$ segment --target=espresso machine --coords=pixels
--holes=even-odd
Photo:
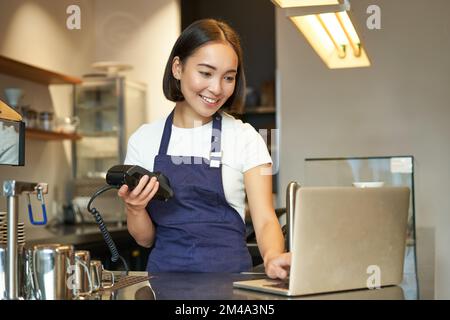
[[[39,244],[26,249],[24,245],[25,239],[23,223],[19,223],[19,196],[28,197],[28,216],[32,225],[46,225],[47,219],[44,195],[48,193],[47,183],[28,182],[12,180],[3,181],[0,195],[6,197],[7,213],[0,213],[0,300],[34,299],[39,300],[61,300],[84,299],[90,300],[135,299],[137,291],[142,299],[142,288],[146,287],[149,293],[144,299],[152,300],[156,298],[149,282],[150,278],[146,272],[128,272],[128,267],[115,246],[97,209],[91,206],[94,199],[108,189],[117,188],[126,182],[131,188],[143,174],[151,174],[140,168],[125,166],[115,166],[109,172],[106,186],[97,191],[89,202],[88,211],[93,215],[112,254],[112,260],[122,259],[125,265],[126,272],[113,272],[104,270],[100,260],[91,260],[89,250],[76,250],[71,244]],[[17,166],[25,166],[25,126],[20,114],[0,100],[0,165]],[[33,213],[31,201],[36,197],[42,209],[41,219],[36,219]],[[169,185],[163,183],[165,177],[156,175],[166,188],[161,188],[161,195],[164,200],[173,195]]]
[[[23,229],[19,235],[18,228],[18,197],[22,195],[28,195],[28,205],[29,217],[32,224],[37,225],[41,225],[46,224],[47,220],[44,196],[48,191],[48,185],[44,183],[25,182],[12,180],[3,181],[2,195],[6,197],[7,201],[7,212],[6,217],[0,217],[6,220],[1,222],[4,227],[1,231],[2,235],[1,239],[2,243],[6,242],[6,250],[2,250],[3,256],[0,261],[2,270],[4,274],[4,281],[6,298],[11,300],[19,298],[19,266],[20,262],[19,257],[23,252],[23,244],[20,238],[23,237]],[[25,150],[25,125],[20,114],[0,100],[0,145],[2,148],[0,151],[0,165],[20,166],[24,166]],[[35,194],[41,203],[43,220],[39,221],[35,220],[33,215],[31,203],[31,194]]]

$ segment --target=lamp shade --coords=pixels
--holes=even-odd
[[[284,10],[289,18],[297,28],[305,37],[312,47],[328,67],[332,69],[342,68],[365,67],[370,66],[370,61],[347,10],[350,8],[349,3],[342,4],[342,1],[334,0],[273,0],[271,1]]]
[[[330,69],[342,68],[363,67],[370,66],[370,61],[348,16],[346,11],[337,13],[328,13],[316,15],[298,16],[289,18],[292,21],[305,37],[316,52]]]
[[[302,7],[310,6],[314,6],[331,5],[337,4],[340,2],[337,0],[272,0],[273,4],[274,3],[281,8]]]

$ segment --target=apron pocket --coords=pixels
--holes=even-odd
[[[224,218],[225,208],[221,202],[219,194],[215,192],[201,187],[195,186],[190,185],[185,187],[186,193],[183,192],[182,198],[184,198],[179,200],[181,201],[185,200],[188,205],[189,211],[189,216],[193,219],[188,222],[222,222]]]
[[[216,192],[201,187],[190,185],[187,185],[176,188],[175,193],[175,197],[169,200],[168,202],[160,204],[161,211],[154,207],[154,217],[157,223],[162,224],[183,224],[212,223],[222,223],[225,217],[226,207],[221,199],[220,195]],[[193,225],[188,228],[195,227]],[[205,229],[205,226],[200,227]]]
[[[200,187],[196,186],[186,186],[185,189],[188,190],[189,196],[191,195],[192,196],[191,200],[199,201],[204,202],[210,205],[214,206],[218,206],[220,201],[219,196],[216,192]]]

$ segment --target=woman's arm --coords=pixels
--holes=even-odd
[[[286,278],[288,274],[287,270],[290,265],[290,253],[284,253],[284,239],[279,222],[276,216],[272,201],[272,168],[270,164],[258,166],[249,170],[244,173],[244,180],[252,221],[259,249],[264,261],[265,269],[268,276],[272,278]]]
[[[154,176],[149,182],[149,177],[145,174],[141,179],[134,190],[129,193],[127,185],[123,185],[119,190],[118,195],[124,200],[127,214],[127,227],[129,232],[139,245],[146,247],[151,247],[153,244],[155,236],[155,227],[146,209],[147,204],[157,192],[159,184]]]

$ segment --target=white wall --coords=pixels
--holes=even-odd
[[[96,0],[96,31],[95,60],[100,61],[118,61],[133,65],[134,69],[130,72],[125,73],[129,79],[141,81],[147,85],[147,121],[149,122],[168,114],[175,104],[166,100],[162,91],[162,80],[165,66],[172,47],[180,33],[181,25],[179,0],[135,0],[131,1],[115,0]]]
[[[148,121],[167,114],[172,104],[165,100],[162,91],[162,78],[164,66],[170,50],[180,31],[180,13],[178,0],[135,0],[131,1],[115,0],[1,0],[0,5],[0,54],[30,64],[57,72],[80,77],[84,74],[94,71],[90,67],[93,62],[101,60],[115,60],[133,64],[135,68],[129,75],[130,79],[144,81],[148,86]],[[26,139],[26,167],[0,167],[0,183],[7,179],[48,182],[50,186],[47,202],[51,217],[56,211],[56,206],[66,202],[66,187],[71,177],[71,163],[70,142],[56,142],[36,141]],[[2,89],[9,87],[22,87],[25,91],[24,103],[39,111],[54,111],[57,116],[71,115],[72,109],[71,86],[54,85],[49,87],[0,74],[0,99],[6,100]],[[66,28],[67,7],[73,4],[79,5],[81,10],[81,30],[70,30]],[[0,196],[0,211],[5,211],[5,200]],[[21,220],[26,220],[26,212],[21,212]],[[21,201],[21,208],[25,208],[25,202]]]
[[[304,180],[304,159],[310,157],[403,155],[415,155],[416,221],[418,228],[434,229],[436,238],[435,261],[429,261],[425,267],[435,264],[435,293],[437,298],[450,298],[450,202],[449,197],[450,121],[450,61],[447,56],[450,51],[450,21],[448,17],[450,2],[446,0],[423,1],[419,0],[362,0],[352,2],[352,12],[360,27],[360,33],[372,62],[371,68],[339,70],[328,70],[323,63],[291,22],[278,9],[276,20],[278,91],[279,122],[281,127],[280,190],[284,190],[290,180]],[[381,30],[369,30],[365,27],[366,9],[372,3],[381,7]]]
[[[144,82],[148,87],[147,104],[147,122],[168,114],[174,104],[166,100],[162,92],[162,77],[166,61],[181,29],[179,0],[135,0],[131,1],[117,0],[57,0],[36,0],[32,1],[20,0],[5,0],[0,3],[0,54],[34,65],[67,74],[78,76],[93,71],[90,66],[94,61],[118,61],[134,65],[134,70],[126,74],[130,79]],[[72,4],[79,5],[81,10],[81,30],[69,30],[66,26],[67,13],[66,8]]]
[[[34,65],[67,74],[79,76],[84,73],[93,57],[92,47],[94,43],[93,32],[94,24],[94,3],[89,0],[36,0],[32,1],[20,0],[1,0],[0,5],[0,54]],[[66,26],[66,8],[73,3],[79,5],[81,10],[81,30],[69,30]]]
[[[0,1],[0,54],[35,66],[70,75],[79,76],[88,71],[90,62],[93,58],[93,3],[88,0],[77,1],[63,0],[58,1],[50,0],[38,0],[34,1],[18,0]],[[8,179],[12,179],[24,181],[41,181],[49,183],[49,193],[46,197],[48,212],[51,217],[57,212],[56,208],[66,201],[65,187],[72,174],[71,163],[70,142],[53,142],[32,140],[26,139],[26,167],[10,167],[0,166],[0,183]],[[3,90],[8,87],[21,87],[25,93],[22,103],[40,111],[54,111],[56,116],[63,116],[70,115],[72,111],[71,85],[54,85],[50,87],[32,82],[0,74],[0,98],[6,101]],[[66,25],[66,8],[71,4],[78,4],[82,11],[82,30],[67,30]],[[20,208],[20,217],[22,221],[28,222],[25,203],[25,199],[21,199]],[[6,207],[4,198],[0,196],[0,211],[4,211]]]

